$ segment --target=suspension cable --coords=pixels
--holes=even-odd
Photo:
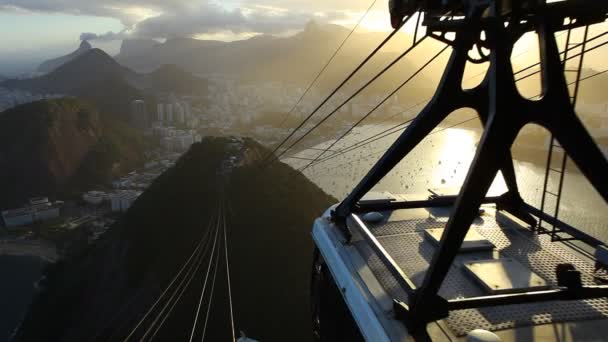
[[[450,45],[446,45],[408,78],[402,83],[392,92],[387,96],[378,104],[367,113],[359,120],[346,131],[327,148],[317,155],[317,157],[302,169],[299,171],[303,171],[309,167],[320,158],[340,141],[362,122],[367,118],[386,102],[389,99],[399,91],[413,79],[445,51],[446,51],[449,46]]]
[[[402,129],[394,130],[398,127],[413,121],[413,118],[403,123],[401,123],[375,135],[380,137],[378,137],[365,143],[358,146],[353,146],[358,144],[354,144],[344,149],[344,153],[340,153],[340,151],[323,159],[310,166],[315,166],[337,157],[340,155],[350,152],[353,150],[360,148],[383,138],[400,132]],[[449,126],[443,127],[433,131],[429,135],[435,134],[445,130],[459,126],[472,121],[478,118],[478,116],[475,116]],[[580,79],[579,82],[607,73],[608,73],[608,69],[602,71],[594,73],[585,77]],[[367,158],[380,152],[374,152],[359,159]],[[527,98],[530,99],[540,96],[541,94]],[[348,162],[337,165],[337,167],[347,164]],[[568,86],[574,84],[574,81],[567,84]],[[392,132],[388,132],[392,130]]]
[[[173,285],[178,278],[185,269],[202,245],[205,234],[203,234],[197,245],[195,249],[186,261],[182,266],[178,272],[173,278],[169,284],[159,296],[157,299],[148,310],[135,326],[124,340],[125,341],[129,340],[150,314],[163,298],[167,292]]]
[[[206,330],[210,313],[211,306],[212,304],[215,285],[217,277],[217,273],[219,266],[220,252],[220,248],[218,248],[217,255],[215,259],[215,264],[213,278],[211,286],[209,299],[204,322],[201,341],[205,342],[204,341],[206,334]],[[220,244],[222,243],[220,239]],[[218,230],[220,229],[218,226]]]
[[[387,136],[397,133],[398,131],[386,134],[386,133],[412,121],[413,119],[407,121],[399,124],[356,143],[340,150],[329,156],[323,159],[318,160],[313,163],[311,163],[301,170],[302,171],[307,168],[337,157],[342,154],[347,153],[355,149],[357,149]],[[413,108],[417,107],[422,103],[426,102],[431,99],[429,98],[414,105],[399,113],[393,115],[382,122],[385,122],[398,115],[403,114]],[[567,59],[573,58],[608,44],[608,41],[599,44],[595,46],[570,57]],[[587,40],[587,42],[598,38],[605,35],[608,31],[593,37]],[[514,73],[514,75],[518,74],[534,66],[533,64]],[[528,77],[540,73],[540,70],[538,70],[525,77]],[[572,47],[573,48],[582,45],[582,42]],[[589,76],[592,77],[598,76],[596,74]],[[475,75],[468,78],[469,79],[479,75]],[[520,81],[522,79],[517,79],[516,82]],[[382,136],[376,139],[380,134]],[[464,120],[467,122],[471,120]]]
[[[299,129],[305,125],[308,121],[317,111],[352,78],[386,43],[399,31],[412,16],[409,16],[403,20],[399,27],[395,29],[371,52],[349,75],[315,108],[300,124],[289,133],[287,137],[282,140],[275,148],[273,151],[271,151],[263,161],[265,162],[269,160],[272,161],[279,158],[274,155]]]
[[[227,279],[228,295],[229,301],[230,317],[231,325],[232,341],[234,342],[236,341],[234,323],[233,304],[231,288],[230,272],[229,265],[228,250],[228,246],[226,228],[227,228],[226,221],[226,216],[225,214],[222,216],[223,220],[223,225],[224,245],[226,273]]]
[[[212,262],[215,251],[216,244],[218,240],[219,227],[220,217],[219,218],[221,208],[218,208],[218,212],[217,223],[215,229],[215,236],[209,264],[206,273],[204,281],[203,289],[202,289],[194,320],[189,341],[192,342],[194,335],[199,315],[202,302],[207,285],[211,267]]]
[[[303,99],[308,93],[321,76],[329,66],[342,48],[355,31],[360,25],[364,18],[366,17],[377,1],[378,0],[373,0],[371,4],[360,18],[356,24],[349,33],[344,39],[326,63],[305,90],[303,94],[299,98],[290,110],[285,116],[279,126],[281,129],[285,123],[299,105]]]
[[[157,327],[154,331],[152,336],[149,340],[153,339],[171,313],[177,303],[197,273],[211,244],[211,239],[207,239],[205,245],[202,251],[198,254],[196,264],[192,265],[173,293],[169,298],[161,310],[140,339],[145,339],[155,326]],[[210,236],[212,221],[210,220],[205,234]],[[156,326],[161,316],[163,318],[158,326]]]
[[[400,55],[396,58],[390,63],[371,79],[367,82],[344,101],[339,105],[332,111],[324,117],[311,128],[290,145],[283,151],[277,155],[277,159],[286,153],[310,134],[328,119],[335,114],[338,110],[364,90],[381,76],[404,57],[412,51],[429,36],[423,36],[420,40],[416,42]]]

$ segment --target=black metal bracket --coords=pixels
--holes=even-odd
[[[413,331],[421,331],[427,323],[446,314],[443,309],[429,304],[438,302],[438,292],[491,184],[500,170],[509,191],[496,202],[499,208],[507,211],[533,226],[537,217],[549,222],[547,215],[526,204],[519,195],[510,148],[522,127],[530,123],[539,124],[551,132],[559,141],[567,153],[603,198],[608,203],[608,183],[604,180],[608,171],[608,162],[577,116],[572,106],[554,33],[559,30],[604,20],[608,11],[608,2],[566,0],[557,5],[540,3],[538,7],[521,9],[517,20],[506,20],[500,0],[466,1],[476,7],[468,9],[465,19],[458,21],[437,21],[432,29],[442,25],[443,29],[455,33],[455,39],[449,42],[453,49],[439,85],[432,99],[342,203],[335,210],[332,217],[339,222],[345,222],[350,213],[372,208],[406,206],[413,204],[396,203],[366,204],[358,201],[385,176],[453,111],[466,107],[476,109],[484,128],[476,153],[458,197],[453,202],[453,210],[437,250],[430,263],[421,287],[412,291],[408,308],[403,307],[406,318]],[[510,58],[513,46],[524,32],[535,30],[539,37],[542,90],[541,98],[533,101],[522,97],[517,90]],[[515,303],[526,298],[542,300],[577,298],[581,296],[607,296],[607,288],[583,288],[580,292],[569,288],[551,292],[536,293],[534,298],[524,294],[495,297],[491,300],[479,299],[449,301],[445,310],[476,304],[492,303],[498,305]],[[465,90],[461,86],[469,51],[477,44],[482,44],[490,50],[488,71],[482,83],[473,89]],[[599,243],[575,228],[568,226],[569,233],[591,243]],[[378,248],[382,248],[372,236],[367,239]],[[589,4],[593,9],[576,7],[582,3]],[[487,39],[480,43],[482,30]],[[381,251],[387,261],[391,260],[389,255]],[[575,18],[565,24],[564,18]],[[438,314],[428,312],[438,310]]]

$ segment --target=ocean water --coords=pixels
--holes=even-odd
[[[387,191],[397,194],[428,194],[427,189],[441,189],[454,194],[463,183],[475,153],[480,133],[471,129],[450,128],[440,130],[428,136],[381,181],[372,191]],[[394,134],[370,144],[308,168],[303,173],[328,193],[342,200],[373,166],[399,134]],[[608,219],[608,206],[586,179],[571,166],[565,175],[562,199],[558,217],[562,220],[604,241],[608,241],[608,230],[606,226]],[[516,161],[515,166],[518,183],[522,196],[527,203],[540,207],[545,171],[546,154],[541,154],[537,159],[543,162]],[[355,130],[331,150],[338,151],[387,128],[389,126],[364,126]],[[329,141],[297,154],[298,158],[314,158],[321,152],[315,149],[323,149],[333,142]],[[490,188],[489,195],[499,195],[507,189],[500,173]],[[288,163],[297,168],[308,165],[309,161],[303,160],[289,159]],[[549,190],[556,192],[559,176],[550,177]],[[553,197],[547,196],[547,212],[553,213],[555,206]],[[333,155],[330,151],[325,156]]]
[[[37,292],[35,285],[40,278],[42,274],[45,264],[43,260],[37,257],[13,256],[0,256],[0,341],[9,341],[12,334],[18,326],[26,313],[31,302]]]

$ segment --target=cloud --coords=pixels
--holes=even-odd
[[[88,32],[81,33],[79,39],[81,40],[94,41],[92,40],[101,41],[111,41],[128,39],[132,37],[128,30],[122,30],[124,31],[116,32],[108,31],[107,33],[99,34]]]
[[[200,34],[228,31],[235,33],[252,32],[266,34],[276,34],[291,30],[303,28],[306,23],[313,19],[320,21],[326,21],[330,19],[327,15],[296,11],[272,10],[256,8],[241,8],[230,10],[214,5],[206,5],[194,11],[164,14],[159,16],[146,19],[137,24],[131,34],[138,37],[157,38],[168,38],[178,36],[192,36]]]
[[[220,32],[278,34],[300,29],[310,20],[329,21],[345,16],[345,11],[362,9],[369,5],[365,0],[328,0],[311,2],[302,0],[285,1],[273,0],[239,0],[238,6],[229,7],[213,0],[41,0],[0,0],[0,11],[24,11],[98,16],[115,18],[121,21],[125,27],[124,31],[99,34],[87,32],[85,27],[80,38],[90,40],[119,40],[131,37],[136,38],[168,38],[178,36],[193,36]]]

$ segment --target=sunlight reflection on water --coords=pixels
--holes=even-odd
[[[465,180],[469,166],[473,159],[480,132],[466,129],[451,128],[428,136],[381,181],[374,187],[373,191],[389,191],[395,194],[428,194],[427,189],[438,188],[450,193],[455,193]],[[371,168],[397,136],[395,134],[329,160],[309,168],[303,173],[324,190],[339,199],[343,199]],[[582,175],[576,172],[567,172],[559,217],[566,222],[579,228],[605,241],[608,240],[608,232],[605,228],[608,212],[606,204]],[[525,201],[539,208],[544,176],[544,165],[538,165],[527,162],[516,161],[515,167],[520,191]],[[387,128],[368,126],[358,129],[334,147],[332,151],[339,151],[369,136],[370,127],[376,132]],[[500,172],[487,194],[492,195],[500,195],[507,189]],[[296,155],[302,158],[315,158],[320,152],[316,150],[305,150]],[[309,161],[299,160],[289,160],[289,164],[297,168],[307,165]],[[331,141],[314,146],[319,149],[327,147]],[[550,211],[552,213],[553,204],[549,203]],[[323,156],[329,156],[333,153],[329,152]]]

